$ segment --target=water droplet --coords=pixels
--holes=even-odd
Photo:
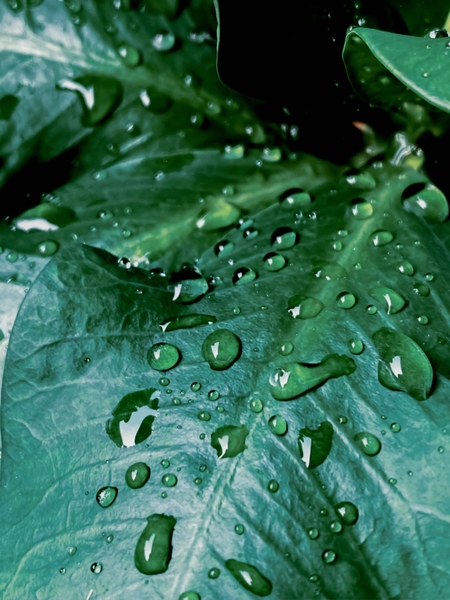
[[[194,479],[194,484],[196,485],[200,485],[202,482],[203,481],[202,478],[198,477]]]
[[[372,434],[368,432],[360,432],[354,436],[354,440],[358,447],[368,456],[375,456],[380,452],[381,448],[381,444],[379,440]]]
[[[211,436],[211,445],[217,452],[219,458],[227,458],[236,456],[247,448],[245,441],[249,431],[245,425],[236,426],[230,425],[224,425],[215,430]]]
[[[281,160],[282,156],[281,150],[278,148],[269,148],[267,147],[263,149],[262,156],[263,159],[268,162],[278,162]]]
[[[341,251],[343,247],[342,242],[338,241],[334,241],[332,244],[332,249],[335,251]]]
[[[97,493],[96,496],[97,503],[103,508],[107,508],[113,504],[117,496],[118,490],[116,487],[110,486],[105,486],[107,487],[100,488]]]
[[[373,315],[377,313],[377,308],[373,305],[368,305],[366,308],[367,313],[371,315]]]
[[[111,543],[112,543],[114,539],[114,535],[112,534],[111,534],[106,537],[106,543],[110,544]]]
[[[315,298],[299,295],[295,295],[288,299],[288,310],[295,319],[300,319],[305,320],[315,318],[325,307],[321,301]]]
[[[225,410],[223,406],[217,406],[216,409],[217,412],[221,413],[225,412]]]
[[[425,279],[430,282],[434,280],[435,278],[434,274],[430,273],[428,273],[425,275]]]
[[[373,206],[368,202],[362,199],[356,199],[351,202],[351,210],[354,217],[358,220],[364,220],[372,216],[373,212]]]
[[[449,209],[446,197],[440,190],[433,185],[428,183],[416,183],[407,187],[402,194],[402,202],[403,206],[406,211],[412,212],[430,222],[442,222],[446,220],[449,214]]]
[[[286,434],[288,427],[287,421],[280,415],[273,415],[268,421],[268,425],[271,432],[278,436],[282,436]]]
[[[288,363],[282,367],[278,367],[269,379],[271,395],[277,400],[290,400],[297,397],[311,389],[325,383],[328,379],[352,374],[356,369],[356,364],[352,358],[333,354],[326,357],[319,364],[313,365],[308,365],[297,363]]]
[[[319,509],[321,510],[319,511],[321,516],[328,516],[328,510],[325,508],[321,508],[323,509]]]
[[[156,114],[163,114],[170,108],[172,104],[172,100],[167,96],[160,94],[154,92],[149,89],[142,89],[139,94],[140,100],[143,106],[149,111]]]
[[[130,260],[128,258],[124,257],[121,257],[117,259],[117,264],[121,267],[126,269],[130,269],[132,265]]]
[[[197,592],[190,590],[181,594],[178,598],[178,600],[201,600],[201,597]]]
[[[308,530],[308,536],[311,537],[309,538],[314,540],[317,539],[319,536],[319,530],[316,528],[312,528]]]
[[[336,297],[337,304],[340,308],[345,309],[349,309],[356,305],[356,299],[355,297],[352,293],[348,292],[342,292]]]
[[[193,382],[190,386],[190,389],[195,392],[197,392],[202,388],[201,383],[197,382]]]
[[[173,293],[173,300],[179,303],[188,304],[200,299],[208,290],[209,288],[208,284],[201,273],[197,270],[186,268],[179,272],[171,275],[169,287]]]
[[[213,370],[225,370],[232,366],[239,357],[241,353],[241,340],[233,333],[226,329],[218,329],[207,336],[202,345],[202,356],[208,363]]]
[[[221,572],[219,568],[211,568],[208,572],[208,578],[213,579],[215,579],[219,577]]]
[[[310,581],[314,583],[318,582],[320,579],[319,575],[315,574],[312,574],[309,578]]]
[[[196,222],[197,228],[204,232],[209,232],[228,227],[234,224],[240,215],[241,213],[240,209],[227,202],[226,200],[219,198],[204,212]],[[227,249],[229,254],[234,246],[233,244],[231,248]],[[228,252],[222,253],[219,256],[226,256]]]
[[[37,248],[38,253],[39,255],[47,257],[52,256],[57,252],[59,248],[59,244],[55,241],[51,240],[47,240],[45,241],[40,243]]]
[[[412,476],[413,475],[413,471],[409,470],[407,472],[408,476]]]
[[[133,46],[127,43],[122,43],[118,48],[118,53],[122,60],[125,65],[131,68],[135,68],[140,64],[141,60],[141,55],[140,51]]]
[[[174,331],[180,329],[184,329],[197,327],[203,325],[210,325],[216,322],[217,318],[213,315],[199,314],[191,314],[189,315],[184,315],[176,317],[169,319],[160,325],[161,329],[165,332]]]
[[[136,462],[129,467],[126,472],[125,477],[126,484],[133,489],[140,489],[146,484],[150,477],[150,469],[146,463],[142,462]]]
[[[330,531],[334,533],[339,533],[341,532],[343,528],[342,524],[338,521],[335,521],[330,524]]]
[[[413,291],[418,295],[424,297],[428,296],[430,292],[430,287],[425,284],[418,282],[419,283],[415,283],[413,287]]]
[[[353,187],[357,189],[374,189],[376,186],[376,182],[373,177],[370,173],[362,173],[356,169],[351,169],[345,173],[347,183]]]
[[[423,315],[417,318],[418,322],[422,325],[427,325],[429,322],[429,320],[427,316]]]
[[[369,235],[367,242],[369,246],[381,247],[386,245],[393,241],[394,236],[391,232],[384,230],[376,230]]]
[[[424,400],[429,396],[433,380],[433,369],[425,353],[411,338],[401,333],[383,327],[372,336],[381,360],[378,365],[378,377],[381,384],[391,390],[405,392],[417,400]]]
[[[298,441],[298,445],[302,461],[308,469],[313,469],[322,464],[328,456],[331,450],[332,445],[333,429],[332,425],[328,421],[324,421],[319,425],[318,429],[311,429],[307,427],[300,430]]]
[[[173,487],[177,485],[178,480],[176,475],[172,473],[167,473],[162,476],[161,480],[162,484],[166,487]]]
[[[353,354],[357,355],[362,353],[364,349],[364,345],[362,341],[356,338],[352,338],[354,339],[350,339],[348,343],[349,351]]]
[[[385,286],[378,286],[371,289],[370,294],[372,297],[380,302],[384,302],[386,306],[386,311],[388,315],[395,314],[401,311],[405,307],[407,303],[405,299],[397,292]]]
[[[258,568],[250,564],[235,560],[236,559],[229,559],[224,563],[227,569],[242,587],[258,596],[263,597],[269,596],[272,591],[272,583],[260,572]]]
[[[64,575],[66,572],[66,568],[63,567],[59,569],[60,574]]]
[[[175,45],[176,39],[174,34],[170,32],[162,32],[157,34],[153,37],[152,44],[155,49],[160,52],[167,52],[173,49]]]
[[[264,256],[263,260],[263,264],[264,268],[268,271],[275,272],[281,270],[285,266],[286,262],[285,257],[274,252],[270,252]]]
[[[273,479],[269,481],[267,488],[270,493],[276,493],[279,489],[279,483],[275,480]]]
[[[251,398],[249,402],[249,406],[251,410],[255,413],[260,413],[263,409],[263,404],[259,398]]]
[[[14,252],[9,252],[6,256],[6,260],[11,263],[15,263],[18,259],[18,255]]]
[[[314,272],[315,276],[318,278],[324,279],[328,281],[333,281],[341,279],[347,276],[346,270],[340,265],[336,263],[328,263]]]
[[[280,346],[278,351],[280,355],[286,356],[290,355],[293,352],[294,348],[293,344],[290,342],[285,342]]]
[[[102,572],[103,568],[102,564],[97,562],[95,562],[91,564],[90,569],[93,573],[98,574],[99,574]]]
[[[168,468],[170,465],[170,461],[166,459],[162,459],[161,462],[162,467],[164,468]]]
[[[390,426],[390,428],[393,433],[397,433],[401,431],[401,426],[399,423],[393,422]]]
[[[230,242],[226,240],[222,240],[215,245],[214,250],[216,256],[220,257],[224,257],[228,256],[233,252],[234,248],[234,243]]]
[[[274,248],[279,250],[283,250],[291,248],[295,245],[298,239],[298,234],[288,227],[280,227],[274,231],[271,237],[271,243]]]
[[[148,350],[147,357],[149,365],[154,369],[160,371],[166,371],[171,369],[177,365],[180,359],[180,351],[173,345],[165,343],[156,343]]]
[[[232,280],[234,285],[241,285],[246,284],[255,280],[256,278],[256,274],[251,268],[245,267],[241,267],[234,272]]]
[[[397,264],[396,267],[401,273],[405,275],[410,276],[414,275],[414,267],[409,263],[410,262],[404,261]]]
[[[327,564],[329,564],[333,563],[337,559],[337,555],[336,554],[333,550],[329,549],[330,550],[325,550],[322,555],[322,557],[323,561]]]
[[[75,546],[68,546],[66,550],[67,554],[71,555],[69,556],[73,556],[75,555],[77,551],[77,547]]]
[[[208,392],[208,399],[211,401],[216,401],[220,398],[220,394],[219,392],[215,390],[212,390]]]
[[[140,443],[146,439],[151,435],[153,422],[157,414],[159,393],[155,389],[152,388],[128,394],[122,398],[112,412],[112,418],[107,421],[106,427],[106,431],[112,441],[119,447],[130,447]]]
[[[80,98],[82,99],[85,112],[84,117],[84,124],[89,127],[93,126],[100,122],[112,113],[117,107],[121,101],[123,92],[121,84],[116,80],[112,78],[94,75],[86,75],[73,80],[66,78],[59,81],[57,85],[57,89],[73,91],[77,92]]]
[[[392,485],[396,485],[397,483],[397,479],[395,478],[389,478],[388,481],[388,483]]]
[[[438,452],[440,453],[444,453],[445,449],[443,446],[439,446],[438,448]]]
[[[161,386],[166,387],[170,384],[170,380],[168,378],[164,377],[163,377],[158,380],[158,381]]]
[[[239,535],[241,535],[245,532],[245,528],[244,525],[240,524],[236,524],[234,528],[235,532]]]
[[[359,512],[356,506],[352,503],[347,501],[343,501],[335,505],[334,509],[337,515],[346,526],[351,526],[355,524],[358,520],[359,516]]]
[[[206,421],[210,421],[211,419],[211,415],[210,413],[205,411],[201,411],[197,416],[199,420]]]
[[[142,573],[146,575],[153,575],[163,573],[168,569],[172,553],[172,534],[177,521],[174,517],[161,514],[152,514],[147,519],[147,525],[140,536],[136,546],[134,559],[137,569]]]
[[[340,415],[338,418],[340,424],[347,424],[348,422],[348,418],[344,415]]]
[[[234,146],[228,145],[227,144],[224,148],[224,157],[228,159],[239,159],[243,157],[245,152],[245,147],[241,144],[239,144]]]
[[[287,190],[280,198],[280,200],[282,207],[287,209],[301,207],[306,207],[310,205],[312,201],[311,195],[301,189],[297,188],[295,189]]]

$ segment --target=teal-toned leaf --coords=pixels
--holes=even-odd
[[[420,36],[425,35],[426,31],[430,29],[444,28],[449,12],[449,6],[446,0],[437,0],[433,2],[406,2],[403,0],[390,0],[390,4],[398,11],[406,25],[410,34]]]
[[[215,242],[195,264],[212,288],[188,306],[174,301],[169,279],[135,268],[100,249],[79,245],[62,247],[41,274],[23,301],[10,344],[3,385],[3,447],[0,588],[5,599],[40,595],[45,598],[85,595],[177,597],[189,590],[204,598],[252,598],[243,563],[260,574],[261,591],[275,597],[312,598],[319,582],[324,598],[444,597],[450,581],[446,564],[450,535],[443,510],[448,479],[446,456],[450,324],[445,306],[448,293],[450,236],[447,223],[431,223],[403,207],[402,192],[410,185],[429,182],[422,172],[381,162],[366,169],[377,185],[368,191],[353,190],[345,177],[331,190],[321,190],[302,214],[279,203],[249,217],[258,236],[246,236],[237,228],[216,241],[233,245],[226,256],[217,255]],[[436,381],[425,401],[418,402],[406,392],[387,388],[378,380],[379,349],[373,335],[385,327],[412,340],[426,370],[414,374],[426,388],[430,372]],[[143,389],[159,392],[151,433],[143,442],[121,448],[107,435],[106,424],[123,398],[136,393],[149,405]],[[344,357],[357,368],[327,379],[285,403],[271,397],[271,377],[287,363],[315,368],[330,356]],[[241,340],[242,355],[225,370],[213,370],[202,354],[203,341],[212,333],[226,328]],[[297,244],[279,251],[287,260],[284,269],[269,272],[262,267],[276,231],[287,226],[299,235]],[[299,433],[312,435],[324,422],[333,432],[321,449],[317,468],[308,469],[298,445]],[[179,349],[181,361],[163,376],[148,366],[148,348],[165,342]],[[388,315],[371,304],[370,289],[383,284],[409,301],[401,313]],[[289,297],[314,297],[325,306],[314,318],[296,320],[289,311]],[[136,462],[147,464],[153,474],[141,489],[131,489],[124,476]],[[193,314],[215,316],[214,322],[200,320],[198,326],[163,331],[161,323]],[[96,502],[97,491],[109,486],[119,489],[114,503],[104,509]],[[366,243],[374,231],[390,231],[395,242],[380,246]],[[225,437],[240,432],[233,456],[221,457]],[[285,435],[273,435],[268,423],[275,414],[287,422]],[[158,532],[152,520],[165,518],[160,553],[151,556]],[[354,296],[357,302],[344,312],[335,300],[343,291]],[[255,274],[251,282],[235,285],[235,271],[246,268]],[[345,502],[355,506],[347,522],[333,512]],[[418,283],[431,289],[428,294],[417,293]],[[133,418],[128,406],[122,421]],[[332,244],[341,241],[339,252]]]
[[[447,37],[434,39],[401,35],[372,29],[357,28],[348,32],[343,52],[343,57],[349,78],[356,92],[363,98],[374,105],[399,107],[406,103],[413,103],[421,100],[445,112],[450,112],[450,87],[447,76],[447,59],[450,55],[450,48]]]

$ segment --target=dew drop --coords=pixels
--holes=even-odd
[[[167,570],[171,559],[172,551],[172,535],[176,524],[176,520],[173,516],[169,516],[162,514],[152,514],[147,519],[147,524],[140,536],[136,546],[134,558],[136,567],[140,572],[146,575],[153,575],[163,573]]]
[[[361,354],[362,353],[364,349],[364,345],[362,341],[356,338],[353,338],[349,340],[348,344],[349,350],[352,354],[357,355]]]
[[[299,435],[298,442],[298,446],[301,458],[305,465],[309,469],[314,469],[323,463],[326,459],[331,451],[333,434],[333,428],[330,422],[324,420],[317,429],[311,429],[307,427],[301,429]]]
[[[51,240],[47,240],[40,243],[37,248],[37,252],[42,256],[46,257],[53,256],[58,251],[59,247],[59,246],[58,242]]]
[[[329,549],[330,550],[325,550],[322,555],[322,557],[323,561],[327,564],[329,564],[333,563],[337,559],[337,555],[336,554],[333,550]]]
[[[206,422],[211,420],[211,415],[210,413],[205,411],[201,411],[197,416],[199,420],[203,421],[207,421]]]
[[[330,524],[330,531],[334,533],[339,533],[341,532],[343,528],[342,524],[338,521],[335,521]]]
[[[425,284],[418,282],[419,283],[415,283],[413,287],[413,291],[418,295],[424,297],[428,296],[430,292],[430,287]]]
[[[194,382],[190,385],[190,389],[195,392],[198,392],[201,388],[202,387],[200,382]]]
[[[267,147],[263,149],[262,156],[263,159],[268,162],[278,162],[281,160],[282,156],[281,150],[278,148],[271,148]]]
[[[121,101],[123,92],[121,84],[116,80],[112,78],[94,75],[86,75],[74,80],[66,78],[59,81],[57,85],[58,89],[63,90],[76,91],[82,100],[85,112],[84,117],[84,124],[87,126],[93,126],[100,122],[112,113],[117,107]]]
[[[272,583],[260,572],[258,568],[250,564],[233,559],[229,559],[224,563],[227,569],[241,586],[245,589],[260,597],[265,597],[270,595],[272,591]]]
[[[369,246],[381,247],[386,245],[393,241],[394,237],[392,233],[388,231],[384,230],[376,230],[369,235],[367,242]]]
[[[269,481],[267,488],[270,493],[276,493],[279,489],[279,483],[275,480],[273,479]]]
[[[189,268],[186,268],[177,273],[172,274],[170,279],[169,288],[173,293],[173,301],[184,304],[189,304],[198,300],[207,292],[209,288],[208,284],[201,273],[197,270]]]
[[[140,51],[133,46],[127,43],[124,43],[119,46],[118,50],[118,54],[119,54],[122,60],[125,65],[131,68],[135,68],[140,64],[141,60],[141,55]]]
[[[249,402],[249,407],[253,413],[260,413],[263,409],[263,405],[262,401],[258,398],[251,398]]]
[[[236,524],[234,528],[235,532],[239,535],[240,535],[244,534],[245,530],[245,529],[244,525],[240,524]]]
[[[69,556],[73,556],[75,555],[77,551],[77,547],[75,546],[68,546],[66,550],[67,554],[71,555]]]
[[[105,486],[107,487],[100,488],[97,493],[96,496],[97,503],[103,508],[107,508],[113,504],[117,496],[118,490],[116,487],[110,486]]]
[[[435,277],[434,274],[430,273],[428,273],[425,275],[425,279],[430,282],[433,281],[434,281]]]
[[[414,275],[415,271],[413,266],[412,265],[412,264],[407,261],[399,262],[396,266],[397,270],[401,273],[405,275],[410,276]]]
[[[112,441],[119,447],[130,447],[140,443],[145,440],[151,435],[153,422],[158,413],[158,398],[159,392],[152,388],[131,393],[123,397],[114,409],[112,413],[112,418],[108,420],[106,427],[106,431]]]
[[[180,351],[173,345],[166,343],[156,343],[148,350],[147,357],[149,365],[154,369],[160,371],[166,371],[171,369],[177,365],[180,360]]]
[[[224,157],[227,159],[239,159],[243,157],[245,152],[245,147],[241,144],[239,144],[234,146],[228,145],[227,144],[224,148]]]
[[[172,473],[167,473],[162,476],[161,480],[162,484],[166,487],[173,487],[177,485],[178,480],[176,475]]]
[[[178,600],[201,600],[201,597],[197,592],[190,590],[181,594],[178,598]]]
[[[211,579],[217,579],[220,575],[221,572],[219,568],[211,568],[208,572],[208,578]]]
[[[274,231],[271,237],[271,245],[276,249],[281,250],[285,250],[293,247],[296,243],[298,239],[298,234],[288,227],[280,227]]]
[[[393,422],[390,426],[390,428],[393,433],[397,433],[401,431],[401,426],[399,423]]]
[[[230,242],[226,240],[222,240],[215,245],[214,250],[216,256],[220,257],[224,257],[228,256],[233,252],[234,248],[234,243]]]
[[[313,540],[317,539],[319,536],[319,530],[316,528],[312,528],[308,530],[308,536]]]
[[[422,315],[417,318],[418,322],[422,325],[427,325],[429,322],[428,316]]]
[[[256,274],[251,268],[245,267],[241,267],[234,272],[232,280],[234,285],[243,285],[251,282],[256,279]]]
[[[362,452],[368,456],[375,456],[380,452],[381,448],[381,442],[372,434],[368,432],[360,432],[354,436],[354,440],[357,445]]]
[[[402,194],[402,203],[405,211],[412,212],[430,222],[444,222],[447,218],[449,214],[449,209],[447,200],[444,194],[437,188],[433,185],[428,183],[416,183],[407,187]]]
[[[285,257],[274,252],[270,252],[264,256],[263,261],[263,265],[266,270],[271,272],[275,272],[280,270],[286,265],[286,261]]]
[[[290,355],[293,352],[294,348],[293,344],[290,342],[285,342],[280,346],[278,351],[280,355],[286,356]]]
[[[160,52],[168,52],[172,50],[175,45],[176,39],[174,34],[170,32],[160,32],[153,37],[152,44],[155,49]]]
[[[386,308],[387,315],[395,314],[399,312],[406,306],[407,302],[399,293],[394,290],[385,286],[378,286],[370,289],[370,294],[374,299],[384,303]]]
[[[342,308],[343,309],[349,309],[356,305],[356,299],[355,297],[352,293],[348,292],[342,292],[337,296],[336,300],[338,307]]]
[[[91,564],[90,568],[91,572],[96,573],[94,574],[99,574],[102,572],[103,568],[102,564],[98,562],[95,562]]]
[[[356,199],[351,202],[351,210],[354,217],[358,220],[364,220],[372,216],[373,212],[373,206],[368,202],[362,199]]]
[[[377,313],[377,309],[376,306],[372,305],[368,305],[366,308],[366,312],[371,315],[373,315]]]
[[[343,524],[347,526],[351,526],[355,524],[358,520],[359,516],[359,512],[356,506],[352,503],[347,501],[343,501],[335,505],[334,509],[337,515],[343,523]]]
[[[128,467],[126,472],[125,477],[126,484],[133,489],[140,489],[146,484],[150,477],[150,469],[146,463],[142,462],[137,462]]]
[[[208,363],[213,370],[225,370],[232,366],[239,357],[241,353],[241,340],[233,333],[226,329],[218,329],[207,336],[203,343],[201,352],[203,357]]]
[[[286,420],[280,415],[273,415],[268,421],[268,425],[271,432],[278,436],[282,436],[286,434],[288,427]]]
[[[314,318],[320,314],[325,307],[321,301],[315,298],[301,295],[295,295],[288,299],[288,311],[292,316],[293,318],[305,320]]]
[[[215,390],[212,390],[208,392],[208,399],[211,401],[216,401],[220,398],[220,394],[219,392]]]
[[[217,451],[218,459],[227,458],[231,458],[236,456],[247,448],[245,444],[246,438],[249,433],[249,431],[245,425],[236,426],[230,425],[224,425],[215,430],[211,436],[211,446]]]

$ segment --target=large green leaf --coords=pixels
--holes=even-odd
[[[301,194],[256,214],[251,225],[259,234],[244,238],[242,230],[228,232],[221,258],[211,247],[197,264],[213,288],[195,303],[179,304],[160,278],[123,265],[103,250],[80,246],[62,249],[40,275],[22,305],[11,340],[3,388],[4,453],[3,458],[0,583],[4,599],[36,597],[174,598],[191,589],[204,598],[249,598],[271,592],[273,598],[444,598],[450,583],[448,567],[449,536],[445,491],[449,481],[445,449],[448,423],[448,310],[449,246],[446,201],[418,170],[376,163],[363,174],[350,174],[311,202]],[[152,475],[142,489],[132,489],[124,483],[128,468],[139,461],[148,464]],[[169,343],[179,350],[163,347],[148,351],[158,343]],[[145,481],[144,467],[132,467],[138,475]]]
[[[443,111],[450,112],[450,85],[448,81],[446,59],[450,54],[450,48],[447,37],[434,39],[401,35],[372,29],[357,28],[348,32],[343,52],[343,56],[349,78],[355,90],[365,99],[375,105],[399,107],[406,102],[415,102],[422,100]]]

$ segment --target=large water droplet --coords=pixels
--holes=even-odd
[[[211,445],[217,452],[219,458],[227,458],[236,456],[247,448],[245,441],[249,431],[245,425],[236,426],[230,425],[226,425],[220,427],[213,432],[211,436]]]
[[[201,273],[197,270],[187,268],[171,275],[169,288],[173,293],[173,300],[179,303],[188,304],[194,302],[202,297],[207,292],[209,288],[208,284]]]
[[[256,274],[251,268],[245,267],[241,267],[234,272],[232,280],[234,285],[243,285],[251,282],[256,279]]]
[[[416,294],[420,296],[424,297],[428,296],[430,292],[430,288],[425,284],[418,282],[419,283],[415,283],[413,289]]]
[[[152,41],[153,47],[160,52],[167,52],[173,49],[175,45],[176,39],[174,34],[170,32],[162,32],[155,35]]]
[[[312,200],[310,194],[300,189],[292,189],[287,191],[281,196],[280,201],[282,206],[287,209],[301,207],[307,207],[311,204]]]
[[[172,553],[172,535],[176,524],[176,520],[173,516],[169,516],[162,514],[152,514],[147,519],[147,524],[144,530],[140,536],[136,546],[134,559],[136,567],[140,572],[146,575],[152,575],[164,573],[168,568]]]
[[[168,473],[163,475],[161,480],[162,484],[166,487],[173,487],[177,485],[178,480],[176,475],[172,473]]]
[[[371,456],[375,456],[380,452],[381,448],[381,444],[379,440],[374,435],[369,432],[360,432],[354,436],[354,440],[357,445],[366,455]]]
[[[226,329],[218,329],[207,336],[202,345],[202,356],[209,364],[213,370],[224,370],[229,368],[239,358],[241,351],[241,340],[233,333]]]
[[[324,420],[317,429],[304,428],[300,430],[298,441],[298,446],[302,460],[308,469],[314,469],[325,461],[329,454],[332,446],[333,428],[330,422]]]
[[[333,563],[337,559],[337,555],[336,554],[333,550],[329,549],[323,552],[322,557],[323,561],[327,564]]]
[[[98,490],[96,497],[97,502],[102,508],[106,508],[112,505],[117,497],[118,489],[112,486],[107,486]]]
[[[356,305],[356,299],[354,295],[352,293],[348,292],[342,292],[337,296],[336,300],[338,307],[345,309],[349,309]]]
[[[378,286],[371,289],[370,294],[372,297],[380,302],[384,302],[386,306],[386,311],[388,315],[395,314],[401,311],[407,304],[406,300],[397,292],[385,286]]]
[[[128,394],[122,398],[112,412],[112,418],[107,421],[106,428],[106,432],[114,443],[119,447],[130,447],[140,443],[149,437],[152,432],[152,425],[154,420],[157,415],[159,392],[152,388]]]
[[[373,206],[368,202],[362,199],[356,199],[351,202],[351,210],[354,217],[358,220],[364,220],[372,216],[373,212]]]
[[[286,420],[283,416],[279,415],[273,415],[268,421],[268,425],[271,432],[278,436],[282,436],[286,434],[288,429],[288,425]]]
[[[307,365],[293,362],[277,368],[270,378],[270,390],[273,397],[278,400],[290,400],[295,398],[313,388],[325,383],[328,379],[352,374],[356,369],[356,365],[353,359],[349,357],[332,354],[324,358],[319,364],[313,365]]]
[[[405,392],[417,400],[425,400],[429,396],[433,380],[433,369],[425,353],[413,340],[404,334],[383,327],[372,336],[381,360],[378,365],[378,377],[381,384],[391,390]]]
[[[250,564],[233,559],[230,559],[225,562],[225,566],[242,587],[247,590],[260,597],[265,597],[271,594],[272,590],[272,583],[260,572],[258,568]]]
[[[274,252],[270,252],[264,256],[263,260],[263,264],[264,268],[268,271],[275,272],[280,270],[286,265],[286,261],[285,257],[281,255]]]
[[[321,301],[314,298],[301,295],[296,295],[288,299],[288,310],[294,318],[305,320],[315,318],[325,307]]]
[[[241,213],[240,209],[227,202],[223,199],[218,198],[210,209],[200,216],[196,223],[197,228],[205,232],[209,232],[228,227],[234,224],[239,217]],[[222,254],[223,257],[226,254]]]
[[[348,346],[351,353],[357,355],[362,353],[364,349],[364,345],[362,341],[356,338],[354,338],[350,340],[349,339]]]
[[[430,222],[442,222],[446,220],[449,214],[449,209],[447,200],[443,193],[432,184],[420,183],[416,183],[407,187],[402,194],[402,200],[403,206],[407,211],[412,212]]]
[[[78,93],[82,100],[85,109],[84,124],[89,127],[97,124],[111,114],[118,106],[122,98],[122,85],[116,80],[112,78],[94,75],[86,75],[73,80],[66,78],[59,81],[57,85],[58,89],[74,91]]]
[[[146,463],[140,462],[136,462],[129,467],[126,472],[125,477],[126,484],[133,489],[140,489],[146,484],[150,477],[150,469]]]
[[[213,324],[217,321],[216,317],[212,315],[200,314],[191,314],[189,315],[184,315],[176,317],[169,319],[160,325],[162,331],[167,332],[182,329],[192,328],[197,327],[203,325],[209,325]]]
[[[298,238],[298,234],[288,227],[280,227],[274,231],[271,237],[271,243],[274,248],[278,250],[283,250],[288,249],[292,247],[296,244]]]
[[[53,256],[58,250],[59,246],[58,242],[57,242],[53,240],[47,240],[38,244],[37,251],[41,256],[48,257]]]
[[[181,356],[179,350],[173,345],[166,343],[156,343],[148,350],[147,357],[148,362],[153,369],[160,371],[166,371],[172,369],[179,361]]]
[[[381,247],[386,245],[393,241],[394,236],[391,232],[384,230],[376,230],[369,235],[367,242],[369,246]]]
[[[352,503],[347,501],[343,501],[335,505],[334,509],[336,513],[341,520],[345,525],[350,526],[354,525],[357,521],[359,517],[359,513],[357,507]]]

